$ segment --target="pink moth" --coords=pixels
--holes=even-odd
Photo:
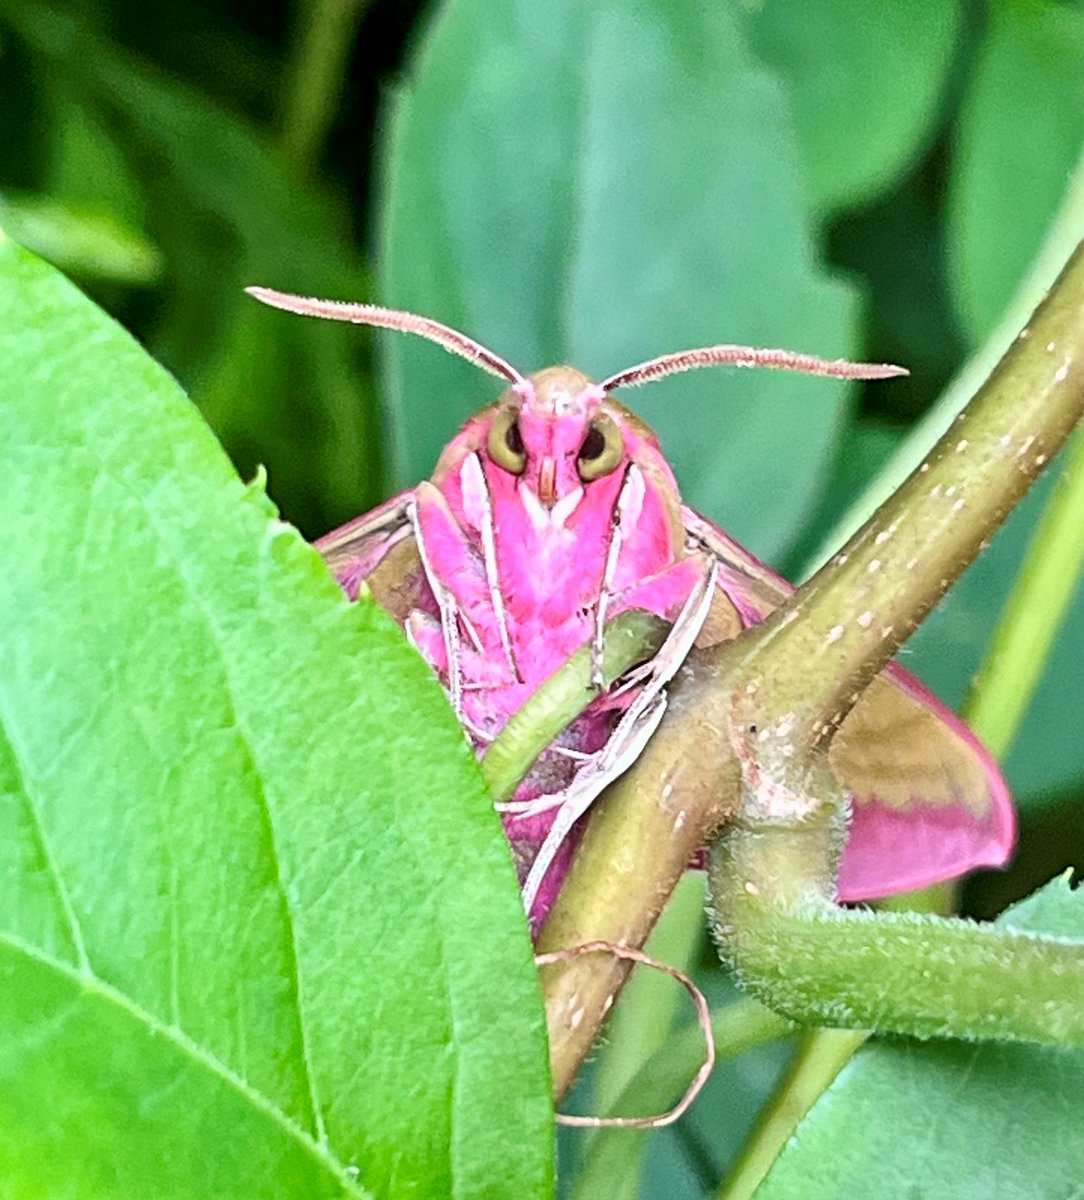
[[[440,456],[432,477],[323,538],[317,546],[351,599],[364,581],[436,672],[475,751],[482,752],[533,691],[577,650],[590,643],[600,654],[603,622],[628,609],[644,609],[672,623],[672,632],[654,660],[597,698],[540,756],[502,813],[534,934],[550,908],[572,855],[579,821],[602,789],[634,761],[664,715],[667,683],[691,645],[712,645],[763,619],[793,589],[716,526],[682,504],[675,478],[650,428],[611,396],[615,390],[680,371],[714,365],[763,366],[850,378],[878,378],[900,373],[899,368],[821,360],[792,352],[723,345],[665,355],[596,383],[564,365],[526,376],[468,337],[427,318],[370,305],[321,301],[253,288],[256,298],[289,311],[419,334],[505,380],[508,389],[462,427]],[[852,817],[837,888],[843,902],[881,897],[1007,861],[1016,825],[1006,786],[989,754],[961,721],[905,671],[893,663],[869,687],[831,744],[830,763],[852,798]]]

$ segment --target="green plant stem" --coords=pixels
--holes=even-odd
[[[287,81],[280,122],[282,152],[300,176],[306,176],[311,173],[337,108],[345,71],[357,28],[368,5],[368,0],[299,0],[295,7],[295,23],[289,62],[285,73]]]
[[[964,714],[997,758],[1005,756],[1043,673],[1048,656],[1084,568],[1084,438],[1078,433],[1072,441],[1064,471],[1044,510],[984,658]]]
[[[480,766],[492,796],[498,801],[508,800],[539,755],[604,689],[592,681],[592,647],[585,644],[539,686],[524,705],[512,716],[481,758]],[[607,623],[604,633],[602,664],[603,687],[607,688],[634,666],[652,657],[662,645],[670,628],[666,621],[640,610],[628,610]]]
[[[960,574],[1064,442],[1084,411],[1084,249],[1078,247],[1053,289],[979,392],[924,462],[833,559],[798,590],[789,602],[741,640],[745,667],[736,673],[741,709],[761,731],[758,757],[775,758],[789,746],[809,744],[831,736],[858,696]]]
[[[666,718],[633,767],[608,787],[594,806],[575,857],[536,945],[540,953],[596,939],[642,947],[667,899],[693,858],[734,809],[739,793],[738,763],[721,733],[726,724],[727,692],[709,655],[694,650],[671,687]],[[555,1096],[563,1095],[596,1038],[601,1022],[628,973],[628,963],[606,955],[584,955],[546,967],[543,979]]]
[[[1084,441],[1079,432],[1074,437],[1063,476],[1044,511],[965,708],[967,719],[997,758],[1005,755],[1040,677],[1084,564]],[[749,1200],[806,1114],[868,1037],[867,1032],[824,1029],[809,1033],[765,1108],[736,1165],[717,1193],[716,1200]],[[921,897],[929,910],[947,915],[953,908],[952,886],[948,884],[925,890]]]
[[[1026,934],[1009,934],[930,916],[844,912],[832,904],[845,802],[826,765],[823,748],[871,676],[958,574],[1068,435],[1084,409],[1084,252],[1078,249],[1053,290],[983,388],[923,465],[830,563],[799,590],[792,601],[745,639],[744,658],[734,676],[735,739],[744,772],[740,819],[724,835],[713,853],[712,876],[720,952],[751,991],[790,1016],[829,1025],[884,1029],[921,1036],[992,1037],[1074,1042],[1084,1035],[1084,1015],[1063,1011],[1061,989],[1068,980],[1076,996],[1084,993],[1084,947],[1063,948]],[[962,975],[983,980],[978,1007],[953,1009],[951,980]],[[1026,964],[1038,974],[1029,982],[1049,995],[1027,997],[1012,982]],[[897,967],[887,991],[878,978],[885,960]],[[778,970],[781,945],[789,966]],[[811,748],[795,756],[794,744]]]
[[[1006,755],[1042,672],[1084,564],[1084,437],[1076,433],[1062,478],[1044,511],[964,709],[965,718],[997,758]],[[835,1079],[842,1067],[867,1039],[869,1033],[824,1029],[808,1034],[797,1056],[765,1108],[735,1168],[718,1192],[717,1200],[746,1200],[751,1197],[805,1114]],[[947,915],[954,910],[954,886],[947,883],[925,891],[921,897],[925,911]],[[1026,311],[1013,316],[1017,324],[1008,330],[1003,324],[972,361],[986,371],[991,364],[991,348],[1007,345]],[[1079,214],[1084,208],[1084,162],[1066,203],[1079,222]],[[957,383],[938,406],[938,412],[957,412],[964,398]],[[1046,252],[1033,274],[1049,280],[1054,274]],[[962,374],[960,383],[972,388],[978,381],[972,369]],[[1021,291],[1033,295],[1041,290],[1032,278]],[[912,907],[914,897],[902,897],[903,906]]]
[[[760,1113],[757,1122],[731,1172],[721,1184],[714,1200],[749,1200],[801,1122],[851,1058],[870,1037],[869,1031],[822,1028],[806,1033],[794,1058]],[[892,911],[914,911],[950,915],[955,909],[955,886],[951,881],[881,902],[880,908]]]
[[[762,1112],[757,1125],[730,1174],[716,1193],[716,1200],[750,1200],[800,1122],[870,1034],[862,1031],[825,1029],[807,1035],[777,1086],[772,1099]]]
[[[1084,942],[927,914],[839,909],[824,893],[810,887],[802,896],[793,882],[780,895],[776,887],[781,874],[794,880],[808,870],[809,849],[805,830],[776,828],[768,831],[735,824],[720,840],[712,857],[711,876],[719,941],[725,958],[747,991],[794,1019],[848,1029],[879,1029],[920,1037],[1015,1040],[1084,1047]]]

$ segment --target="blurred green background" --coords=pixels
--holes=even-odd
[[[292,3],[94,0],[55,6],[0,0],[0,227],[66,270],[180,378],[247,477],[262,462],[283,515],[314,537],[425,475],[460,420],[495,395],[491,380],[430,347],[268,312],[242,294],[246,283],[415,308],[466,330],[527,371],[564,359],[598,375],[669,349],[732,340],[906,364],[910,378],[861,387],[763,374],[710,372],[668,380],[630,399],[659,434],[689,500],[787,574],[799,575],[834,529],[973,355],[994,354],[1084,230],[1084,4],[1067,0],[821,0],[806,4],[751,0],[447,0],[297,0]],[[1006,766],[1023,813],[1020,855],[1012,871],[973,879],[964,904],[986,916],[1084,855],[1084,592],[1080,588]],[[905,651],[904,661],[953,704],[962,703],[1056,472],[1052,472]],[[771,1054],[729,1079],[729,1099],[701,1105],[654,1153],[691,1186],[720,1172],[718,1123],[740,1133],[738,1094],[763,1095],[778,1063]]]

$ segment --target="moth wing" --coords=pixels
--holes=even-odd
[[[398,494],[371,511],[358,517],[316,541],[315,546],[350,599],[355,600],[363,583],[370,588],[374,597],[400,624],[404,624],[410,612],[416,609],[428,610],[432,603],[416,540],[414,490],[408,490]]]
[[[1007,787],[989,752],[963,722],[904,669],[892,662],[875,678],[834,737],[829,756],[834,773],[853,799],[851,825],[840,868],[838,891],[840,900],[856,901],[926,886],[983,866],[1003,866],[1015,841],[1015,816]],[[717,587],[725,596],[707,622],[713,633],[733,629],[735,612],[745,628],[760,621],[794,591],[792,586],[704,517],[687,508],[682,511],[690,544],[713,555],[718,563]]]

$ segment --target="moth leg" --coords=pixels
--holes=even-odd
[[[519,817],[535,816],[561,806],[566,801],[567,789],[559,792],[543,794],[530,800],[496,802],[494,806],[498,812]],[[586,756],[587,761],[593,761],[597,756],[597,754]]]
[[[508,626],[507,615],[500,583],[496,553],[495,526],[491,499],[478,454],[469,454],[464,461],[460,475],[464,513],[470,523],[478,530],[481,537],[484,571],[493,613],[501,644],[514,679],[518,683],[524,682],[516,660]]]
[[[426,577],[437,603],[446,653],[449,699],[458,720],[462,721],[463,707],[462,700],[463,678],[457,602],[453,593],[446,587],[433,567],[418,509],[418,501],[412,501],[408,511],[413,527],[418,552]]]
[[[612,767],[610,754],[619,754],[629,735],[629,729],[634,727],[674,675],[696,640],[711,605],[715,584],[714,565],[709,561],[688,595],[666,639],[653,659],[628,674],[619,687],[606,693],[607,699],[624,694],[636,687],[640,689],[601,750],[589,753],[555,745],[552,750],[589,765],[577,775],[568,789],[529,800],[498,803],[495,807],[501,812],[521,816],[534,816],[564,804],[582,780],[589,785],[599,771],[606,772],[602,787],[621,773]]]
[[[459,607],[458,612],[459,620],[474,650],[481,655],[485,655],[486,651],[479,633],[466,608]]]
[[[636,683],[644,682],[650,696],[658,691],[671,680],[693,647],[708,617],[715,595],[717,579],[717,568],[713,559],[705,559],[703,568],[680,609],[665,640],[656,655],[627,674],[614,689],[607,693],[608,698],[620,695]],[[683,560],[620,596],[622,610],[644,607],[654,610],[653,606],[639,603],[637,592],[650,588],[667,575],[685,567],[690,560]]]
[[[707,559],[705,567],[690,591],[663,644],[653,658],[627,674],[618,686],[605,693],[606,700],[623,695],[638,686],[641,690],[626,710],[606,745],[599,751],[585,752],[553,744],[549,750],[586,764],[605,763],[605,755],[611,745],[620,745],[626,725],[633,724],[672,678],[695,642],[711,605],[715,586],[714,564]],[[543,795],[524,801],[507,801],[494,805],[499,812],[520,816],[534,816],[564,804],[568,794],[567,789],[561,792]],[[575,789],[581,771],[570,786]],[[660,577],[656,575],[648,584]]]
[[[662,720],[666,706],[665,694],[658,693],[647,707],[625,714],[607,745],[577,776],[569,788],[553,797],[546,797],[559,807],[556,816],[531,865],[521,893],[526,912],[530,914],[542,883],[560,848],[575,824],[611,780],[624,772],[639,756]]]
[[[604,759],[612,745],[617,745],[619,754],[622,742],[628,739],[629,732],[664,694],[663,690],[677,671],[692,647],[710,607],[715,581],[714,566],[710,564],[689,594],[666,639],[656,654],[645,666],[649,671],[644,684],[622,716],[599,758]],[[617,777],[614,771],[607,780]],[[576,787],[578,776],[571,786]]]
[[[624,539],[624,531],[635,523],[641,513],[645,494],[645,486],[642,473],[635,464],[630,464],[616,501],[611,520],[611,531],[598,595],[595,604],[594,633],[592,643],[592,685],[602,687],[604,683],[603,663],[604,627],[614,580]]]
[[[408,641],[421,655],[439,677],[448,675],[447,645],[443,633],[442,621],[429,613],[414,609],[409,615],[404,625],[404,632]],[[494,740],[495,734],[482,728],[471,716],[467,699],[473,688],[469,683],[464,683],[462,694],[464,704],[458,718],[467,739],[473,747],[488,745]],[[463,666],[468,674],[477,667],[477,657],[468,646],[465,651]]]
[[[554,754],[579,762],[588,762],[594,757],[593,753],[577,750],[571,747],[562,746],[554,743],[549,749]]]
[[[483,729],[465,712],[459,717],[464,729],[476,745],[490,745],[495,739],[496,735]]]
[[[707,616],[713,597],[716,575],[714,563],[709,561],[688,596],[663,646],[647,666],[649,673],[645,683],[621,718],[607,743],[581,770],[567,789],[556,795],[522,803],[522,807],[507,806],[507,810],[530,816],[558,806],[558,812],[532,864],[522,890],[523,903],[529,915],[546,874],[561,845],[575,824],[605,787],[636,761],[663,717],[666,705],[665,688],[691,649]]]

